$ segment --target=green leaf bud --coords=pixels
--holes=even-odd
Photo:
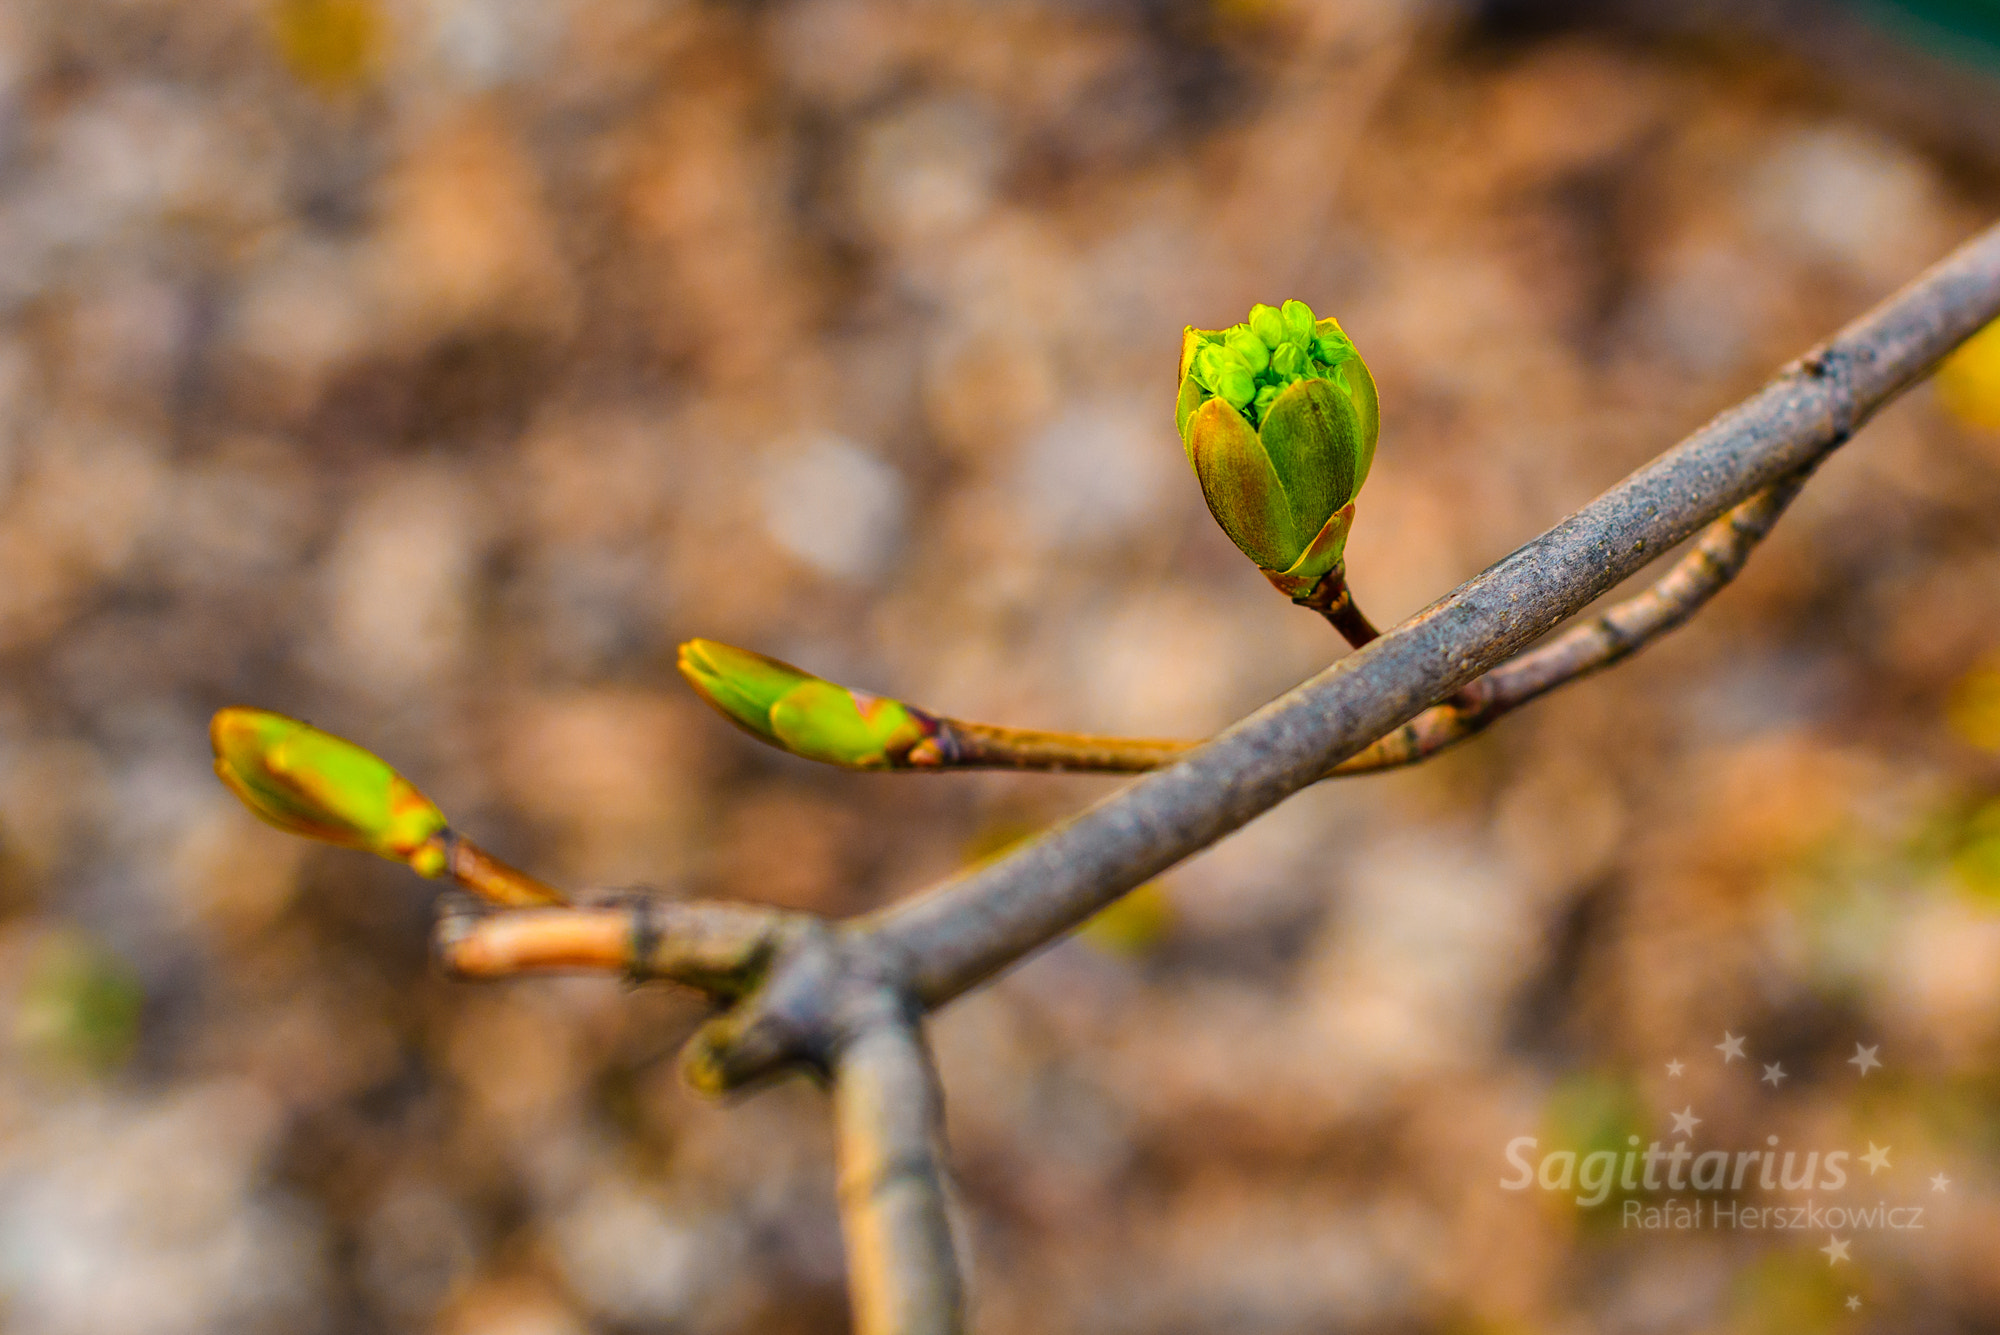
[[[1284,302],[1280,312],[1286,337],[1303,344],[1309,343],[1313,336],[1317,320],[1310,306],[1302,301],[1291,299]]]
[[[1224,369],[1217,387],[1217,395],[1235,408],[1244,409],[1253,402],[1257,388],[1253,374],[1240,367],[1232,366]]]
[[[775,659],[721,643],[698,639],[680,645],[678,666],[697,693],[732,722],[759,739],[804,758],[857,769],[891,768],[904,764],[912,748],[936,733],[930,717],[900,702],[843,687]]]
[[[445,870],[444,815],[432,802],[382,760],[361,747],[286,716],[258,709],[234,707],[220,710],[210,722],[217,776],[262,820],[288,832],[370,852],[406,864],[426,876],[437,876]]]
[[[1289,301],[1280,309],[1260,305],[1252,310],[1248,330],[1264,343],[1266,328],[1276,333],[1264,378],[1278,382],[1259,385],[1241,351],[1243,326],[1224,331],[1188,330],[1184,337],[1182,383],[1175,410],[1187,454],[1214,517],[1232,540],[1285,592],[1302,599],[1341,562],[1357,495],[1371,468],[1379,425],[1375,388],[1366,366],[1334,320],[1316,320],[1305,302]]]
[[[1318,361],[1329,366],[1337,364],[1356,355],[1352,344],[1343,333],[1336,329],[1331,332],[1320,332],[1313,341],[1313,354]]]
[[[1245,326],[1238,326],[1227,331],[1224,337],[1225,346],[1237,354],[1254,374],[1262,373],[1269,364],[1269,350],[1263,342]]]
[[[1249,363],[1223,342],[1217,341],[1202,346],[1194,358],[1194,374],[1198,382],[1212,393],[1220,393],[1220,388],[1226,377],[1233,374],[1251,376],[1255,374]]]
[[[1286,326],[1279,310],[1263,303],[1252,306],[1247,323],[1248,329],[1266,348],[1276,349],[1286,336]]]

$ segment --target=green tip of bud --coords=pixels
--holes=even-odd
[[[1358,356],[1351,341],[1332,321],[1321,322],[1330,328],[1320,330],[1311,341],[1313,356],[1320,362],[1329,366],[1334,366]]]
[[[286,716],[258,709],[234,707],[220,710],[210,722],[217,775],[256,816],[288,832],[370,852],[406,864],[426,876],[438,876],[445,868],[444,815],[431,801],[383,761],[361,747]]]
[[[1223,369],[1217,385],[1217,395],[1239,410],[1244,409],[1253,402],[1257,391],[1257,384],[1253,374],[1236,366]]]
[[[1240,357],[1252,375],[1264,372],[1270,362],[1269,347],[1247,328],[1239,326],[1228,331],[1223,338],[1225,346]]]
[[[679,646],[678,668],[701,697],[734,723],[766,741],[778,744],[770,726],[771,709],[790,692],[818,678],[778,660],[714,641],[694,639]]]
[[[1247,322],[1247,328],[1265,348],[1275,349],[1286,339],[1286,325],[1279,309],[1261,303],[1252,306]]]
[[[928,717],[902,703],[840,686],[775,659],[717,642],[698,639],[681,645],[678,666],[697,693],[734,723],[765,742],[802,757],[849,768],[873,769],[904,765],[912,749],[936,731]]]
[[[1317,321],[1311,307],[1302,301],[1291,299],[1284,302],[1280,313],[1286,337],[1305,345],[1312,339]]]
[[[1287,341],[1278,348],[1271,358],[1271,370],[1279,379],[1288,382],[1302,376],[1308,367],[1311,354],[1307,350],[1308,344]]]

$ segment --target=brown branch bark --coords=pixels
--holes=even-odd
[[[492,979],[527,973],[573,971],[623,972],[638,980],[659,979],[679,983],[727,1000],[752,988],[776,948],[789,915],[758,905],[710,902],[684,903],[629,896],[623,902],[589,907],[526,909],[502,913],[444,912],[439,919],[433,944],[441,964],[459,978]]]
[[[445,877],[461,888],[492,904],[508,909],[563,905],[569,902],[566,895],[536,878],[492,856],[468,839],[448,830],[440,837],[445,851]]]
[[[893,993],[878,997],[877,1012],[837,1049],[833,1067],[839,1198],[849,1258],[851,1297],[856,1335],[958,1335],[964,1328],[964,1302],[946,1206],[941,1097],[935,1071],[915,1017]]]

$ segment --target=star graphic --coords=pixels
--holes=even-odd
[[[1817,1250],[1829,1257],[1829,1266],[1833,1265],[1845,1260],[1850,1260],[1849,1251],[1850,1242],[1831,1235],[1828,1245]]]
[[[1862,1305],[1861,1300],[1858,1295],[1850,1295],[1846,1300],[1846,1306],[1848,1311],[1858,1311]]]
[[[1666,1065],[1667,1074],[1672,1078],[1679,1078],[1685,1068],[1683,1063],[1675,1059],[1669,1061]]]
[[[1679,1135],[1685,1135],[1691,1138],[1694,1133],[1694,1127],[1704,1120],[1694,1115],[1690,1104],[1683,1112],[1671,1114],[1674,1125],[1674,1134]]]
[[[1939,1193],[1946,1192],[1951,1180],[1940,1172],[1930,1180],[1933,1191]]]
[[[1880,1170],[1890,1167],[1889,1157],[1890,1147],[1878,1147],[1871,1139],[1869,1153],[1859,1158],[1869,1166],[1871,1178]]]
[[[1864,1076],[1872,1069],[1882,1067],[1878,1055],[1880,1045],[1864,1046],[1857,1042],[1855,1056],[1849,1059],[1847,1063],[1857,1066],[1860,1075]]]
[[[1776,1089],[1787,1076],[1779,1063],[1765,1065],[1761,1082],[1770,1084]]]
[[[1724,1042],[1715,1046],[1723,1055],[1725,1066],[1736,1059],[1746,1057],[1743,1048],[1744,1038],[1736,1036],[1725,1030]]]

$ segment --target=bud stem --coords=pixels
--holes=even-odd
[[[1123,773],[1145,772],[1172,762],[1199,743],[1181,740],[1108,737],[1014,728],[935,717],[936,733],[911,751],[905,764],[911,768],[992,768]]]
[[[1380,636],[1380,632],[1357,605],[1345,579],[1344,564],[1338,564],[1318,581],[1308,594],[1293,601],[1318,612],[1357,650]]]
[[[562,892],[490,855],[469,840],[447,829],[434,838],[442,843],[446,858],[443,875],[461,887],[489,902],[503,907],[516,908],[560,906],[570,902]]]
[[[1323,576],[1310,593],[1294,600],[1297,604],[1319,612],[1348,642],[1352,648],[1358,649],[1380,637],[1381,633],[1358,606],[1345,579],[1344,562]],[[1451,697],[1448,703],[1457,709],[1468,713],[1482,708],[1486,702],[1483,681],[1475,681],[1462,688]]]

